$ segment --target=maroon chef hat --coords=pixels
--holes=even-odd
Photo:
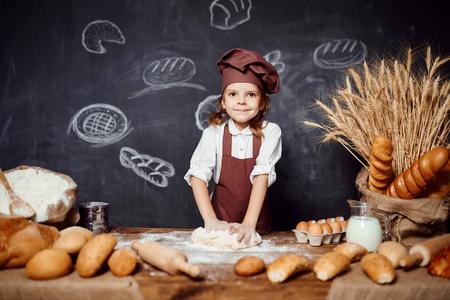
[[[217,63],[217,66],[222,74],[222,93],[229,84],[241,82],[252,83],[258,86],[260,90],[269,94],[276,93],[279,91],[279,76],[275,67],[264,59],[258,52],[242,49],[235,48],[225,53]]]

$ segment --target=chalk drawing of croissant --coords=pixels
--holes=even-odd
[[[102,44],[102,42],[111,42],[121,44],[125,44],[125,38],[120,29],[116,25],[111,22],[107,20],[98,20],[88,24],[83,31],[82,36],[82,44],[87,51],[93,53],[100,54],[104,54],[108,51],[106,49]]]
[[[189,80],[196,74],[196,68],[194,63],[191,59],[183,57],[169,57],[153,61],[147,65],[143,73],[143,80],[147,87],[130,95],[128,99],[136,98],[150,93],[159,90],[177,87],[187,87],[202,90],[206,90],[206,87],[196,84],[186,82]]]
[[[250,11],[252,7],[251,0],[214,0],[210,6],[210,17],[211,15],[210,24],[211,26],[222,30],[229,30],[233,29],[249,20],[250,20]]]

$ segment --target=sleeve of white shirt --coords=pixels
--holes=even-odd
[[[191,185],[191,176],[194,176],[205,181],[208,186],[210,180],[212,176],[212,173],[216,165],[216,140],[217,128],[213,126],[208,126],[203,132],[202,137],[193,154],[190,163],[190,168],[187,172],[184,178],[189,185]]]
[[[276,181],[275,165],[281,157],[282,149],[281,128],[277,124],[273,123],[268,123],[267,127],[263,131],[265,136],[262,142],[259,154],[256,160],[256,164],[253,170],[250,175],[250,180],[253,184],[254,177],[257,175],[268,174],[268,186],[271,186]]]

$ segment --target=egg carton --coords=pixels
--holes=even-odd
[[[323,244],[337,243],[341,241],[345,241],[346,239],[346,232],[344,228],[342,232],[340,232],[336,231],[335,229],[333,233],[328,233],[326,232],[320,235],[315,235],[308,233],[310,232],[305,231],[295,230],[296,229],[292,230],[295,234],[298,242],[301,243],[308,243],[308,241],[311,246],[320,246]]]

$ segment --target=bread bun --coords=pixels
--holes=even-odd
[[[83,246],[78,255],[76,263],[76,269],[80,276],[85,278],[94,276],[100,269],[107,260],[113,251],[117,241],[116,237],[110,234],[101,234],[96,236],[91,240]]]
[[[131,249],[121,248],[114,251],[111,255],[108,260],[108,266],[113,274],[120,277],[130,275],[134,270],[136,266],[137,262],[137,255],[135,251]]]
[[[71,233],[63,235],[57,239],[53,246],[53,249],[56,249],[61,250],[68,253],[69,254],[74,254],[78,253],[81,249],[88,241],[85,235],[82,233],[78,231],[72,231]]]
[[[25,272],[27,277],[32,279],[41,280],[51,279],[61,277],[67,275],[72,269],[72,261],[68,253],[60,250],[54,249],[45,249],[47,250],[40,251],[29,260],[25,267]]]
[[[242,276],[248,276],[260,273],[265,270],[265,264],[263,260],[261,258],[253,256],[247,256],[238,260],[236,264],[235,265],[235,271],[237,275]]]

